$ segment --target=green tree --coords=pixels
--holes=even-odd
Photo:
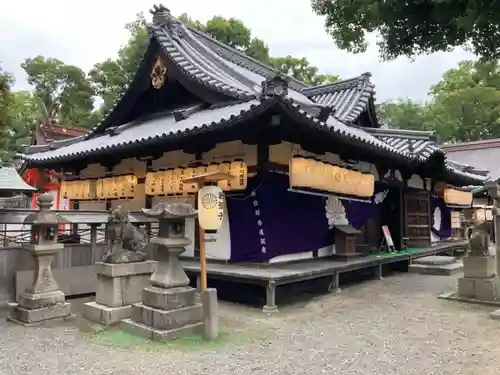
[[[135,21],[125,25],[130,35],[128,42],[119,49],[117,59],[108,59],[103,62],[95,64],[89,73],[90,78],[94,86],[95,91],[98,96],[102,98],[104,104],[99,112],[94,113],[94,117],[99,117],[99,113],[103,113],[113,105],[123,89],[132,79],[136,71],[149,43],[149,39],[146,27],[147,23],[143,13],[138,13]]]
[[[334,82],[338,80],[338,76],[326,75],[318,75],[318,68],[310,65],[309,61],[305,58],[295,58],[289,55],[285,57],[272,58],[271,63],[274,67],[284,74],[288,75],[298,80],[308,84],[315,85]]]
[[[317,84],[333,82],[337,80],[338,76],[318,74],[318,69],[310,65],[306,58],[294,58],[289,56],[282,58],[270,58],[268,45],[262,40],[252,36],[251,31],[240,21],[234,18],[226,19],[219,16],[215,16],[204,24],[183,13],[178,18],[190,27],[197,29],[222,42],[245,53],[249,56],[262,62],[274,66],[285,74],[290,74],[295,78],[310,84]],[[108,59],[95,65],[89,74],[96,93],[103,101],[103,107],[98,111],[94,111],[92,118],[96,119],[115,103],[122,90],[131,80],[136,71],[149,42],[146,26],[146,20],[144,14],[140,13],[135,21],[125,25],[130,34],[128,42],[119,49],[117,59]]]
[[[435,130],[433,122],[430,113],[430,106],[426,104],[423,104],[406,99],[392,102],[383,102],[377,106],[377,111],[381,122],[391,128],[397,129],[420,130],[424,130],[431,131]]]
[[[5,160],[8,153],[8,128],[10,112],[11,96],[11,87],[14,81],[12,75],[4,71],[0,65],[0,159]]]
[[[21,153],[28,144],[29,146],[33,133],[36,129],[37,124],[47,118],[47,114],[46,109],[37,96],[31,92],[28,91],[12,92],[9,109],[9,117],[7,145],[7,159],[13,158],[17,153]]]
[[[500,57],[500,1],[424,0],[410,0],[406,1],[390,0],[375,0],[371,1],[361,0],[311,0],[313,11],[317,14],[325,17],[325,28],[335,41],[339,48],[352,52],[364,52],[367,46],[366,33],[376,32],[380,36],[378,44],[382,58],[387,60],[402,56],[412,57],[417,55],[449,50],[455,47],[465,47],[471,49],[475,54],[487,59],[496,59]]]
[[[432,100],[432,113],[435,119],[436,128],[447,140],[468,141],[500,137],[500,68],[497,62],[463,61],[455,68],[445,72],[441,81],[430,89]]]
[[[28,77],[28,81],[33,87],[34,93],[41,103],[45,108],[48,117],[52,117],[57,113],[60,117],[62,123],[78,125],[88,125],[93,108],[93,101],[94,91],[84,72],[79,68],[71,65],[67,65],[58,59],[52,58],[47,58],[39,55],[35,57],[26,59],[21,65]]]

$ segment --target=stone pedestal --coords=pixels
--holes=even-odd
[[[172,243],[171,239],[158,237],[151,240],[151,242],[158,245],[157,257],[159,257],[158,267],[151,277],[151,286],[145,288],[142,293],[142,303],[132,304],[132,314],[130,319],[126,319],[121,322],[121,327],[127,331],[152,340],[165,342],[185,335],[191,332],[197,332],[202,333],[203,325],[203,311],[202,304],[196,302],[196,289],[189,287],[189,279],[178,259],[179,255],[185,251],[184,247],[190,243],[190,239],[184,238],[175,239],[175,247],[171,247]]]
[[[115,324],[123,319],[130,318],[132,311],[132,304],[141,302],[142,298],[142,290],[149,285],[149,279],[155,268],[157,262],[153,261],[145,261],[134,263],[122,263],[114,264],[101,262],[97,262],[94,266],[97,277],[96,301],[87,303],[84,305],[82,313],[83,317],[91,321],[105,325]]]
[[[429,274],[432,275],[451,275],[457,273],[462,272],[463,268],[463,262],[452,257],[448,256],[429,256],[416,259],[410,265],[408,269],[411,273]]]
[[[59,251],[64,248],[64,244],[52,243],[46,244],[31,244],[26,246],[33,256],[35,260],[35,271],[33,283],[20,297],[18,305],[12,308],[8,318],[10,321],[24,325],[30,325],[40,323],[47,320],[62,318],[66,318],[71,316],[71,305],[65,302],[65,295],[59,288],[51,272],[51,264],[53,256]]]
[[[495,301],[500,295],[500,284],[496,270],[496,256],[468,256],[463,258],[464,277],[458,280],[458,297],[462,298],[479,300],[480,301]]]

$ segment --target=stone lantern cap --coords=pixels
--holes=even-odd
[[[40,225],[55,226],[61,223],[62,219],[54,212],[49,209],[52,207],[53,198],[50,194],[46,193],[38,195],[37,202],[37,206],[39,207],[39,211],[31,214],[26,217],[23,224]]]
[[[142,211],[146,216],[155,217],[159,219],[192,218],[197,216],[197,211],[191,204],[182,202],[174,202],[172,203],[161,203],[157,205],[151,209],[147,209],[143,208]]]

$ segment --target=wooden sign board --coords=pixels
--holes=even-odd
[[[394,244],[390,230],[387,225],[383,225],[385,226],[382,226],[382,230],[385,242],[386,243],[388,248],[391,252],[395,251],[395,248]]]

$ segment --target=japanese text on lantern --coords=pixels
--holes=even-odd
[[[146,176],[145,187],[146,194],[155,196],[157,195],[184,194],[195,193],[198,189],[198,183],[183,183],[184,180],[209,173],[216,172],[223,172],[234,176],[234,179],[219,181],[218,185],[223,191],[238,190],[245,190],[247,183],[247,167],[245,163],[240,161],[233,162],[225,162],[218,164],[213,164],[194,167],[180,168],[171,169],[166,171],[149,172]]]
[[[298,157],[291,158],[289,169],[290,187],[295,188],[303,188],[336,193],[349,196],[366,197],[371,197],[374,193],[374,186],[375,180],[373,174],[367,174],[324,163],[320,161]]]

